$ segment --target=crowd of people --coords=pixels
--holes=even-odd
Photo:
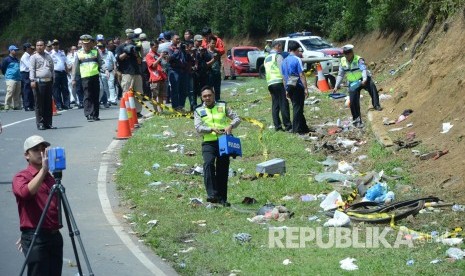
[[[130,88],[152,98],[159,103],[169,103],[175,109],[184,113],[187,98],[190,110],[193,111],[200,96],[200,88],[206,85],[212,86],[217,99],[221,99],[221,57],[225,52],[224,43],[219,37],[212,34],[211,28],[205,27],[195,36],[192,30],[186,30],[182,38],[174,32],[166,31],[151,39],[139,28],[125,30],[125,38],[122,42],[119,37],[107,39],[101,33],[95,36],[85,35],[81,36],[77,44],[62,51],[60,41],[56,39],[49,41],[39,40],[34,44],[27,42],[23,44],[23,55],[19,57],[19,48],[12,44],[8,49],[9,55],[2,61],[2,71],[5,76],[7,91],[5,99],[4,110],[36,111],[37,126],[40,130],[54,128],[49,114],[52,109],[52,98],[58,111],[76,108],[84,108],[84,114],[88,121],[99,121],[99,107],[109,108],[113,105],[117,105],[122,93]],[[137,112],[140,117],[142,106],[136,101]],[[159,112],[163,112],[159,106],[154,107]]]

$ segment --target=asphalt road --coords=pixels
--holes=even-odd
[[[24,140],[31,135],[38,134],[42,136],[54,146],[65,147],[67,168],[63,172],[62,183],[66,189],[66,194],[80,234],[92,270],[95,275],[176,275],[175,271],[163,262],[133,236],[128,234],[129,230],[123,220],[124,211],[118,207],[118,198],[112,179],[112,175],[116,169],[116,159],[119,149],[125,142],[113,140],[118,119],[119,107],[101,110],[100,122],[86,122],[82,109],[64,111],[58,116],[54,116],[53,123],[59,129],[42,131],[36,130],[34,113],[22,111],[0,111],[0,119],[3,125],[3,132],[0,136],[0,158],[1,162],[0,177],[0,275],[18,275],[25,257],[16,249],[15,243],[20,235],[17,207],[10,183],[15,173],[26,167],[23,149]],[[63,275],[76,275],[78,271],[67,227],[64,220],[65,225],[61,232],[65,241]],[[84,275],[89,274],[76,237],[76,242]],[[0,77],[0,100],[3,104],[5,93],[5,81]]]
[[[53,125],[59,129],[42,131],[36,129],[34,113],[22,111],[0,111],[0,119],[3,125],[3,132],[0,136],[0,158],[1,162],[0,173],[0,275],[19,275],[25,256],[17,250],[15,243],[20,235],[16,201],[12,192],[11,184],[14,174],[27,166],[23,151],[23,143],[26,138],[35,134],[41,135],[54,146],[65,147],[67,168],[63,173],[62,183],[66,190],[66,194],[94,275],[109,275],[118,276],[135,275],[139,276],[152,275],[176,275],[175,271],[141,243],[133,235],[127,234],[130,230],[122,218],[124,211],[118,205],[119,201],[112,178],[115,171],[119,149],[125,142],[113,140],[117,124],[119,108],[113,106],[109,109],[101,109],[101,121],[88,123],[85,119],[82,108],[60,112],[60,116],[54,116]],[[78,272],[69,234],[65,221],[61,232],[64,239],[64,255],[63,276],[75,276]],[[75,239],[84,275],[89,275],[87,266],[76,236]],[[0,105],[4,104],[5,90],[5,80],[0,75]],[[240,86],[232,81],[223,81],[222,88]]]

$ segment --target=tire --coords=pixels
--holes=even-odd
[[[266,77],[266,73],[265,69],[264,64],[261,64],[258,71],[259,71],[259,78],[264,79]]]

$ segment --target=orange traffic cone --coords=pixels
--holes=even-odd
[[[124,100],[121,100],[120,103],[119,118],[118,123],[117,136],[113,139],[120,140],[127,139],[131,137],[131,132],[128,118],[128,114],[126,109],[125,102]]]
[[[137,112],[135,104],[134,94],[131,88],[128,93],[129,95],[129,101],[130,107],[132,114],[133,121],[134,123],[134,127],[138,128],[139,126],[137,115]]]
[[[54,99],[52,99],[52,110],[53,116],[55,116],[59,115],[57,111],[56,105]]]
[[[328,83],[325,77],[324,76],[321,65],[320,63],[317,63],[317,73],[318,79],[317,86],[321,92],[325,92],[330,91],[330,88]]]
[[[125,102],[125,106],[129,123],[129,125],[132,132],[134,129],[134,121],[132,117],[133,117],[131,108],[130,107],[129,100],[129,96],[128,92],[124,92],[122,100],[123,101]]]

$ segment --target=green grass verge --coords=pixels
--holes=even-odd
[[[282,222],[272,221],[269,226],[309,227],[315,231],[327,220],[319,207],[319,202],[303,202],[299,200],[299,195],[332,192],[333,186],[328,183],[316,183],[312,177],[325,169],[317,162],[327,158],[323,153],[315,151],[314,142],[306,141],[294,135],[269,129],[271,122],[271,103],[264,79],[239,79],[240,86],[222,90],[222,98],[242,116],[255,118],[265,124],[262,145],[258,140],[259,128],[244,121],[233,133],[241,138],[244,156],[231,161],[231,167],[235,172],[243,171],[243,175],[255,175],[255,165],[265,160],[263,145],[267,146],[268,158],[285,158],[287,172],[286,176],[275,178],[260,178],[254,181],[240,179],[239,174],[229,179],[229,201],[238,208],[208,209],[204,207],[194,207],[189,204],[191,198],[205,198],[202,176],[189,174],[191,167],[202,166],[201,139],[195,132],[192,119],[185,118],[169,118],[156,116],[145,121],[143,125],[126,144],[121,152],[121,166],[117,173],[117,188],[123,196],[134,232],[160,256],[168,260],[181,275],[229,275],[231,271],[240,270],[237,275],[327,275],[350,274],[339,267],[339,261],[348,257],[356,258],[360,275],[405,275],[409,274],[438,275],[461,275],[465,269],[464,261],[450,262],[444,261],[438,264],[430,264],[431,260],[438,258],[444,260],[447,246],[429,242],[415,242],[413,249],[403,245],[399,248],[338,248],[331,246],[322,249],[315,240],[308,242],[301,248],[270,248],[268,226],[246,221],[265,203],[285,204],[295,214],[293,218]],[[361,171],[384,170],[387,175],[401,175],[401,181],[389,181],[390,188],[400,184],[408,187],[415,179],[408,172],[409,164],[408,157],[383,148],[373,140],[372,135],[368,131],[363,138],[368,142],[355,154],[336,157],[350,162],[363,153],[369,157],[357,168]],[[463,223],[461,216],[450,212],[446,215],[442,213],[420,214],[417,219],[401,221],[404,226],[421,231],[444,231],[455,224]],[[318,105],[320,111],[314,111],[311,105],[306,107],[305,113],[309,126],[348,117],[351,112],[342,107],[342,103],[329,100],[325,95],[314,95],[322,101]],[[247,232],[253,237],[249,243],[241,244],[233,238],[234,234]],[[169,152],[172,144],[183,144],[185,152],[196,153],[192,156]],[[329,241],[329,237],[334,228],[325,228],[317,236],[323,241]],[[245,206],[240,203],[245,196],[256,198],[258,204]],[[364,234],[369,224],[351,224],[361,230],[360,241],[364,241]],[[408,193],[398,193],[398,198],[403,199],[418,195],[414,189]],[[392,230],[385,236],[391,245],[395,241],[397,232]],[[155,218],[159,223],[154,227],[150,227],[147,222]],[[281,201],[285,195],[293,195],[295,200]],[[321,221],[309,221],[307,217],[317,215]],[[412,259],[416,262],[411,266],[407,266],[406,262]],[[288,258],[292,263],[288,266],[282,264]],[[181,252],[191,247],[195,248],[187,253]],[[167,138],[163,135],[169,133],[175,136]],[[160,164],[158,169],[151,168],[155,164]],[[151,186],[155,181],[163,184]],[[384,228],[390,225],[373,225]]]

